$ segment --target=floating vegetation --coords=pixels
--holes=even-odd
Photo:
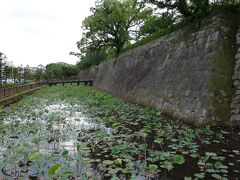
[[[34,94],[25,98],[21,101],[4,109],[1,113],[0,128],[0,179],[133,179],[186,179],[240,179],[240,138],[239,129],[216,127],[212,128],[208,127],[196,128],[174,121],[153,109],[125,102],[119,99],[89,87],[68,86],[46,87]]]

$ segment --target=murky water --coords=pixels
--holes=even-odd
[[[78,140],[80,132],[85,132],[90,130],[107,129],[104,125],[95,123],[82,113],[83,109],[80,105],[61,102],[54,102],[50,104],[45,101],[40,101],[38,105],[29,109],[23,109],[20,113],[21,107],[3,118],[3,123],[5,127],[4,131],[4,135],[1,139],[0,146],[0,168],[2,169],[0,172],[0,179],[10,179],[20,177],[29,178],[30,176],[44,179],[48,179],[46,169],[41,170],[31,164],[29,157],[33,152],[40,152],[43,159],[39,163],[39,167],[43,167],[48,168],[51,164],[58,163],[67,164],[69,169],[74,169],[76,175],[80,176],[88,170],[92,171],[92,169],[83,165],[85,163],[79,163],[82,157],[79,156],[78,150],[79,142]],[[85,158],[87,158],[88,154],[87,153]],[[16,162],[22,162],[17,164]]]
[[[6,109],[6,114],[0,118],[0,179],[56,179],[109,179],[117,177],[122,180],[131,179],[141,180],[150,179],[224,179],[239,179],[240,172],[239,168],[240,162],[240,144],[239,140],[240,132],[238,128],[210,127],[195,128],[175,121],[162,115],[156,110],[126,103],[94,91],[89,95],[90,89],[86,89],[86,94],[77,87],[66,90],[61,85],[62,91],[54,92],[58,90],[50,87],[47,92],[52,95],[45,99],[45,95],[28,97],[13,106]],[[65,95],[66,98],[62,98],[62,94],[73,90],[74,98],[72,99]],[[75,94],[82,98],[82,102],[75,98]]]

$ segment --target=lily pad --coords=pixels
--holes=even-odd
[[[104,160],[102,163],[105,165],[111,165],[115,162],[114,161],[108,160]]]
[[[53,177],[57,175],[60,171],[62,169],[63,165],[58,163],[59,164],[56,164],[52,166],[48,169],[48,176],[52,178]]]
[[[205,178],[205,174],[203,173],[195,173],[194,176],[200,179],[204,179]]]
[[[114,162],[116,165],[121,166],[122,164],[122,160],[118,158],[119,159],[114,160]]]
[[[158,171],[158,166],[154,164],[150,164],[149,167],[149,171],[152,173],[157,173]]]
[[[181,165],[181,164],[185,163],[185,158],[181,155],[175,155],[172,157],[172,161],[173,163]]]
[[[40,157],[41,155],[42,157],[42,153],[38,151],[36,152],[34,152],[29,155],[28,159],[31,161]]]

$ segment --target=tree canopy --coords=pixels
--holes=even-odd
[[[158,8],[163,9],[171,10],[175,10],[183,16],[184,18],[189,17],[202,16],[206,15],[211,11],[213,6],[232,5],[238,5],[239,7],[240,1],[240,0],[213,0],[215,1],[207,0],[146,0],[148,3],[156,5]]]
[[[189,17],[194,15],[198,13],[206,12],[209,6],[209,0],[172,0],[147,0],[147,2],[151,3],[157,6],[158,8],[163,9],[165,8],[171,10],[176,10],[180,13],[185,17]]]
[[[121,52],[127,49],[137,46],[143,42],[149,42],[148,39],[152,40],[166,33],[169,33],[187,23],[183,22],[191,22],[197,18],[206,16],[216,8],[227,6],[231,7],[238,8],[240,4],[240,0],[164,0],[97,0],[95,7],[91,8],[91,15],[85,18],[82,24],[83,34],[81,39],[77,42],[77,46],[80,52],[71,52],[70,55],[78,56],[80,60],[77,64],[78,69],[84,69],[89,67],[92,65],[97,65],[105,59],[111,57],[116,56]]]
[[[169,12],[165,12],[160,14],[155,14],[148,17],[144,23],[140,28],[139,35],[139,37],[143,36],[143,37],[154,33],[171,25],[175,22],[177,18],[175,17],[173,13]]]
[[[101,51],[87,52],[83,57],[82,55],[81,61],[79,61],[76,65],[79,70],[87,69],[88,68],[92,66],[93,65],[97,65],[99,64],[107,58],[107,55],[105,51],[103,50],[99,50]]]
[[[114,50],[116,54],[119,54],[123,48],[132,38],[136,32],[134,28],[141,24],[148,15],[150,13],[150,9],[145,7],[144,2],[136,0],[125,0],[121,1],[117,0],[99,0],[94,8],[91,8],[92,15],[86,17],[83,23],[83,28],[84,32],[81,40],[76,43],[78,47],[82,53],[86,53],[88,51],[94,51],[99,50],[106,47]]]
[[[58,62],[60,63],[51,63],[47,65],[46,66],[45,74],[46,78],[59,78],[64,76],[65,77],[74,76],[78,74],[78,71],[75,65],[71,65],[66,63]]]

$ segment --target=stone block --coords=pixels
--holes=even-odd
[[[236,73],[235,73],[233,77],[232,75],[232,80],[240,80],[240,75]]]
[[[240,33],[237,33],[236,36],[236,44],[240,44]]]
[[[234,109],[232,109],[231,112],[232,115],[238,115],[240,113],[240,109],[238,108]]]
[[[236,86],[240,85],[240,84],[239,80],[234,80],[233,85]]]
[[[211,34],[210,42],[211,41],[217,41],[219,37],[219,31],[217,31]]]
[[[239,95],[240,95],[240,90],[237,90],[235,94],[236,96]]]
[[[232,102],[230,106],[231,109],[235,109],[236,107],[236,105],[233,101],[235,100],[233,99],[232,98]]]
[[[240,102],[240,95],[238,95],[234,97],[234,101],[236,102]]]
[[[240,64],[240,58],[236,59],[235,57],[236,61],[235,64]]]
[[[231,121],[240,121],[240,115],[234,115],[232,116],[231,117]]]
[[[234,74],[237,75],[239,74],[240,70],[240,64],[235,64],[234,70]]]
[[[235,59],[240,59],[240,53],[238,53],[235,55]]]

